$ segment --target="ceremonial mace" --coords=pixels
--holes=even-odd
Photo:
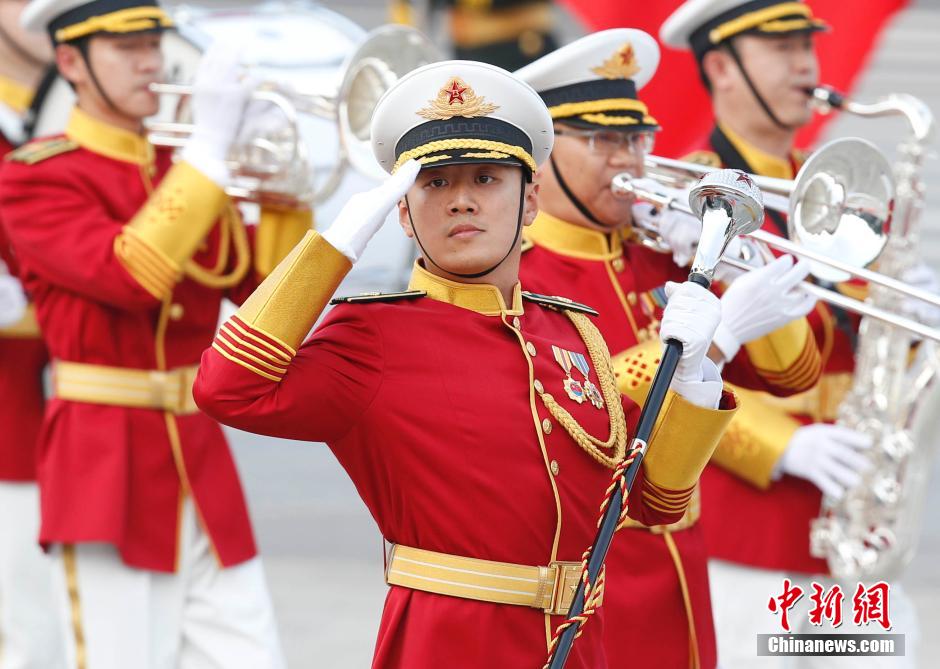
[[[736,170],[725,169],[709,173],[689,193],[689,205],[702,222],[702,232],[688,280],[706,288],[710,287],[716,267],[731,240],[737,236],[752,232],[761,226],[764,212],[760,190],[746,173]],[[648,447],[648,441],[661,409],[683,351],[682,343],[672,338],[666,342],[661,360],[640,415],[636,433],[626,460],[633,459],[611,486],[613,493],[600,521],[598,531],[590,550],[587,565],[587,581],[593,590],[619,523],[625,499],[629,495]],[[582,576],[567,615],[568,624],[558,639],[549,658],[548,669],[563,669],[581,624],[585,606],[585,582]]]

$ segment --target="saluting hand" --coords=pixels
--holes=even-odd
[[[331,225],[322,235],[334,248],[341,252],[353,263],[357,262],[371,239],[381,227],[389,214],[414,183],[422,165],[413,159],[404,164],[391,176],[378,186],[370,190],[352,196],[344,206]]]

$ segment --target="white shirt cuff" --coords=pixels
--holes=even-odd
[[[737,354],[741,345],[737,338],[725,324],[721,322],[715,332],[712,342],[721,352],[726,362],[730,362]]]

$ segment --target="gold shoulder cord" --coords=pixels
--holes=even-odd
[[[607,347],[600,333],[586,315],[569,310],[564,311],[575,326],[586,346],[589,355],[597,372],[601,390],[605,401],[610,423],[610,437],[605,443],[590,435],[570,414],[567,410],[560,406],[551,394],[543,392],[539,395],[544,405],[556,420],[585,452],[602,465],[614,470],[624,458],[627,439],[627,431],[626,422]],[[605,451],[612,452],[609,456]]]

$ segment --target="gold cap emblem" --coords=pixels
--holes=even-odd
[[[451,77],[448,81],[439,91],[436,97],[428,101],[429,106],[418,110],[417,114],[429,120],[445,120],[458,116],[469,118],[481,116],[491,113],[500,107],[495,104],[487,102],[482,96],[477,96],[471,86],[458,77]]]
[[[637,63],[634,51],[631,43],[627,42],[615,52],[601,65],[591,69],[592,72],[606,79],[627,79],[631,78],[638,73],[640,69]]]

